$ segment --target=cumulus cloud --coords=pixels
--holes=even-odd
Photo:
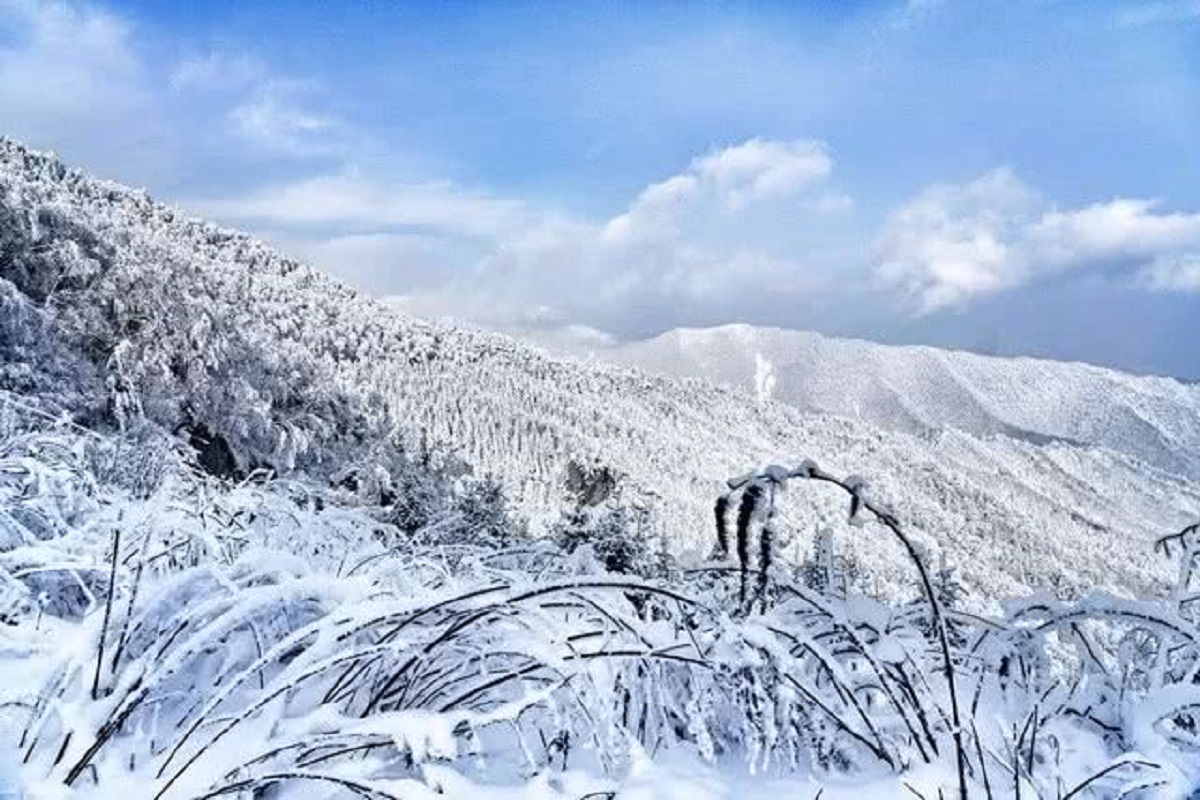
[[[610,220],[605,229],[607,238],[677,236],[686,214],[694,214],[700,206],[711,212],[714,206],[733,216],[755,202],[797,196],[829,177],[833,164],[824,143],[807,140],[784,142],[754,138],[742,144],[719,149],[693,160],[686,171],[649,186],[640,193],[626,212]],[[812,208],[824,211],[846,211],[851,203],[844,195],[826,191],[807,198]]]
[[[1131,199],[1118,199],[1071,211],[1049,211],[1036,222],[1029,232],[1030,245],[1036,258],[1048,266],[1071,266],[1088,262],[1098,263],[1116,259],[1139,261],[1200,243],[1200,213],[1165,213],[1158,210],[1160,204],[1154,201]]]
[[[740,209],[752,201],[793,194],[828,177],[832,169],[833,163],[823,143],[809,140],[782,142],[754,138],[740,145],[716,151],[694,161],[689,172],[710,183],[724,204],[732,210]]]
[[[825,222],[848,209],[846,204],[827,200],[836,195],[823,184],[833,165],[823,145],[813,142],[782,143],[756,139],[695,158],[686,171],[643,189],[624,212],[597,224],[551,224],[508,244],[489,259],[486,270],[504,278],[496,283],[510,294],[508,306],[518,306],[521,292],[553,287],[537,310],[543,325],[582,321],[626,331],[650,324],[678,324],[690,314],[748,314],[768,297],[793,297],[814,291],[820,276],[802,256],[807,237],[797,224],[794,237],[777,235],[794,225],[792,214]],[[580,279],[589,291],[576,292]]]
[[[1163,289],[1170,287],[1172,257],[1200,246],[1200,214],[1163,212],[1155,201],[1121,198],[1072,210],[1056,209],[1007,169],[998,169],[964,185],[935,185],[917,194],[890,215],[877,241],[875,276],[883,285],[901,290],[913,310],[922,314],[945,308],[962,307],[974,299],[1007,290],[1065,270],[1093,268],[1159,270],[1161,277],[1150,284]]]
[[[421,314],[455,316],[503,326],[584,323],[621,329],[646,320],[673,321],[698,306],[729,307],[748,301],[748,293],[768,287],[782,295],[805,291],[815,279],[795,255],[798,241],[772,242],[760,230],[791,230],[796,217],[811,218],[818,227],[851,209],[851,200],[827,186],[833,163],[824,144],[810,141],[784,142],[755,139],[694,158],[684,171],[645,187],[621,213],[599,220],[583,219],[450,183],[388,183],[351,172],[293,182],[232,199],[194,202],[187,205],[222,219],[292,234],[273,238],[379,294],[399,293],[393,275],[421,274],[414,291],[404,292],[404,307]],[[429,279],[433,266],[412,270],[406,263],[439,264],[441,281]],[[328,245],[315,246],[316,232],[325,238],[335,231]],[[412,250],[411,234],[420,234],[420,250]]]
[[[1028,266],[1014,244],[1031,218],[1037,196],[1009,170],[1001,168],[965,185],[937,185],[927,188],[890,215],[878,242],[879,259],[876,274],[885,285],[899,287],[921,312],[962,304],[974,296],[992,293],[1014,286],[1024,279]]]

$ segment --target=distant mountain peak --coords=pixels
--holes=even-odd
[[[1115,450],[1193,480],[1200,479],[1200,387],[1171,378],[1136,376],[1097,366],[1040,359],[996,357],[924,346],[883,345],[863,340],[830,337],[811,332],[735,324],[706,328],[680,328],[648,340],[622,343],[592,352],[598,360],[678,377],[700,378],[740,388],[761,402],[768,380],[772,399],[809,411],[858,419],[892,430],[917,433],[927,429],[956,428],[975,436],[1005,434],[1035,441],[1067,441]]]

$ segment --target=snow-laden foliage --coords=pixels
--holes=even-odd
[[[74,420],[95,428],[134,428],[148,420],[198,449],[198,463],[212,474],[241,479],[260,468],[321,482],[349,477],[362,492],[406,497],[412,507],[397,509],[396,524],[409,530],[424,526],[426,502],[393,465],[427,455],[452,472],[462,463],[499,482],[535,532],[548,533],[573,502],[562,489],[573,480],[572,464],[599,465],[625,480],[627,504],[647,509],[650,534],[674,553],[709,550],[705,519],[720,481],[749,463],[812,453],[840,473],[869,471],[878,493],[904,504],[908,529],[926,548],[973,552],[959,576],[977,600],[1055,583],[1065,595],[1095,585],[1128,592],[1163,588],[1169,575],[1163,564],[1141,557],[1152,541],[1149,518],[1177,527],[1200,514],[1200,495],[1165,460],[1146,466],[1127,450],[1077,446],[1071,439],[1024,439],[1002,425],[979,437],[951,427],[904,436],[857,420],[805,414],[787,406],[749,401],[741,392],[695,381],[675,381],[618,369],[559,361],[505,337],[406,318],[245,236],[192,218],[134,191],[64,167],[57,159],[0,139],[0,386],[69,412]],[[778,507],[778,529],[804,532],[791,540],[789,558],[801,559],[811,536],[841,512],[829,499],[806,502],[784,497]],[[854,538],[844,546],[884,593],[901,595],[909,578],[892,549]],[[1178,418],[1171,430],[1197,429],[1186,401],[1166,395],[1147,400],[1146,419]],[[864,381],[881,368],[866,358]],[[383,471],[393,476],[391,489],[376,480]]]
[[[1181,478],[1117,453],[998,436],[987,441],[951,431],[903,437],[840,419],[809,416],[713,387],[555,361],[506,339],[402,318],[244,236],[207,225],[0,139],[0,793],[42,798],[612,797],[697,786],[684,774],[791,781],[789,792],[864,795],[1180,798],[1200,792],[1200,656],[1196,572],[1200,535],[1193,525],[1152,544],[1155,532],[1200,516],[1200,495]],[[820,453],[822,462],[759,469],[717,486],[747,460],[792,451]]]
[[[910,563],[914,584],[929,576],[929,588],[909,603],[866,598],[842,580],[810,589],[801,566],[773,559],[754,604],[739,603],[741,569],[717,561],[696,570],[664,562],[651,579],[607,570],[602,551],[525,538],[491,485],[438,489],[456,498],[423,528],[411,532],[349,491],[261,478],[231,484],[188,467],[167,441],[101,436],[10,403],[0,420],[0,575],[5,587],[0,643],[0,750],[17,786],[31,797],[406,797],[530,788],[539,798],[633,793],[648,764],[684,755],[731,773],[802,777],[831,788],[850,780],[889,793],[908,782],[925,796],[956,795],[961,779],[972,797],[1182,797],[1199,788],[1200,634],[1193,611],[1200,536],[1191,528],[1161,542],[1180,569],[1178,590],[1163,600],[1027,598],[1007,604],[1002,615],[987,619],[957,610],[916,547]],[[815,482],[818,491],[841,492],[862,522],[851,535],[905,537],[898,513],[881,508],[860,480],[835,478],[808,462],[795,470],[754,473],[734,487],[741,492],[764,480]]]

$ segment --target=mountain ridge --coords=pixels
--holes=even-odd
[[[757,403],[741,390],[707,380],[668,378],[642,370],[557,359],[510,337],[406,317],[247,236],[198,220],[150,200],[148,195],[68,169],[55,159],[0,140],[0,247],[10,256],[0,272],[0,289],[52,321],[91,373],[77,379],[80,398],[100,392],[110,413],[149,418],[171,431],[191,416],[228,442],[245,467],[259,466],[331,477],[347,462],[367,462],[385,439],[456,456],[504,484],[518,509],[544,530],[564,508],[562,481],[571,462],[600,463],[626,477],[627,500],[652,510],[655,529],[677,553],[710,549],[711,504],[724,479],[763,462],[813,458],[831,470],[869,476],[875,496],[888,503],[930,552],[945,552],[983,599],[1041,587],[1098,585],[1129,592],[1163,584],[1165,566],[1145,559],[1149,540],[1200,513],[1200,495],[1181,475],[1119,450],[1057,442],[1035,443],[999,434],[979,437],[948,427],[908,432],[766,400]],[[838,499],[806,489],[783,502],[783,517],[797,557],[821,528],[846,528]],[[847,547],[873,575],[881,594],[910,592],[912,579],[883,540],[844,531]]]
[[[1200,478],[1200,412],[1200,388],[1172,377],[1133,375],[1102,366],[1029,357],[1001,357],[920,345],[889,345],[780,328],[734,324],[709,328],[677,328],[650,339],[624,343],[550,346],[552,351],[679,376],[702,376],[759,395],[766,374],[774,398],[802,409],[864,419],[891,429],[915,432],[951,424],[977,436],[1000,433],[1018,438],[1102,446],[1131,454],[1194,479]],[[1022,396],[1017,383],[1038,380],[1039,392]],[[1030,399],[1040,401],[1042,408],[1030,409]],[[868,368],[854,370],[865,361]]]

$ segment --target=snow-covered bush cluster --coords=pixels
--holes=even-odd
[[[966,789],[973,797],[1183,797],[1200,787],[1200,632],[1193,609],[1200,536],[1194,527],[1162,541],[1180,569],[1178,589],[1166,599],[1134,601],[1094,595],[1069,603],[1036,596],[1013,602],[989,619],[953,608],[914,548],[913,581],[927,576],[929,588],[903,603],[865,597],[842,578],[837,554],[815,551],[826,578],[810,589],[814,566],[774,560],[753,603],[738,603],[744,577],[735,559],[685,569],[662,556],[648,577],[610,569],[610,553],[593,544],[637,536],[636,524],[621,529],[604,510],[587,545],[526,538],[492,484],[453,484],[435,472],[423,478],[451,498],[418,529],[399,527],[389,509],[346,489],[255,477],[235,484],[190,467],[170,441],[89,432],[9,397],[0,414],[0,570],[4,623],[0,628],[0,744],[20,791],[31,797],[403,797],[521,789],[536,797],[633,796],[655,762],[686,757],[726,774],[786,776],[811,786],[866,782],[885,797],[906,783],[929,798]],[[863,536],[905,535],[897,517],[874,502],[861,480],[839,480],[808,463],[792,471],[769,469],[739,480],[727,503],[740,513],[751,487],[803,478],[846,492]],[[765,505],[745,510],[733,538],[760,542],[772,514]]]

